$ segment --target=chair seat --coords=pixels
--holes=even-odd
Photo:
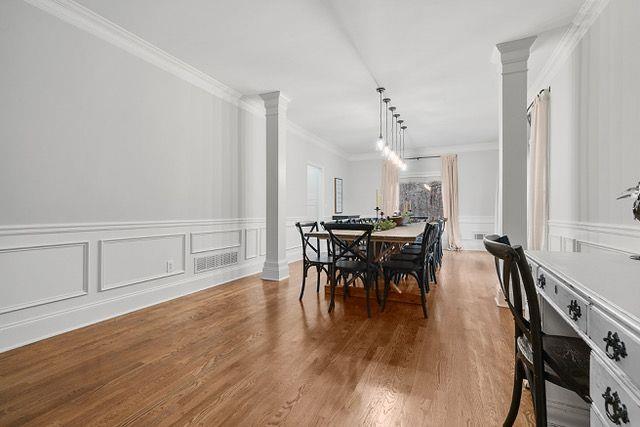
[[[408,247],[403,247],[400,252],[404,254],[419,255],[421,251],[421,249],[420,247],[416,248]]]
[[[585,400],[590,402],[589,389],[590,348],[582,339],[575,337],[571,337],[555,335],[543,335],[542,339],[543,343],[543,349],[546,356],[545,365],[545,373],[550,381],[558,385],[571,389],[578,394]],[[526,336],[523,335],[517,338],[519,352],[526,358],[529,363],[533,363],[533,350]]]
[[[383,262],[382,265],[383,269],[386,269],[396,271],[413,271],[420,270],[421,266],[417,263],[409,260],[401,260],[403,259],[396,260],[391,260]]]
[[[335,265],[336,269],[350,271],[363,271],[367,270],[367,263],[363,261],[351,260],[343,260],[336,261]],[[376,267],[370,266],[371,270]]]
[[[420,257],[419,254],[413,255],[415,254],[411,254],[397,253],[398,254],[393,254],[389,256],[389,260],[394,261],[405,261],[418,262]]]
[[[312,264],[332,264],[333,262],[333,257],[325,254],[316,255],[318,254],[312,254],[312,255],[308,257],[308,262]]]

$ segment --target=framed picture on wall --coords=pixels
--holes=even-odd
[[[334,213],[339,214],[343,212],[343,180],[340,178],[334,178]]]

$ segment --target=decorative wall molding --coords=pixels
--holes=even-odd
[[[83,251],[82,260],[82,284],[80,288],[74,291],[48,297],[35,299],[27,302],[4,307],[0,301],[0,314],[3,314],[47,304],[82,296],[87,295],[88,291],[89,271],[89,241],[79,241],[81,242],[61,243],[10,247],[0,249],[0,255],[10,253],[32,251],[50,250],[58,248],[67,248],[77,246],[81,246]],[[6,280],[6,277],[1,277],[0,280]],[[32,268],[38,268],[35,264]]]
[[[192,66],[86,7],[72,0],[23,0],[33,6],[38,8],[135,56],[241,109],[264,118],[266,113],[264,102],[259,97],[251,95],[245,95],[202,71]],[[292,132],[300,134],[329,151],[346,159],[347,155],[333,144],[308,131],[288,120],[287,125]]]
[[[553,51],[537,78],[531,84],[528,89],[528,98],[531,99],[556,76],[560,68],[571,55],[582,38],[604,9],[608,4],[610,0],[586,0],[581,7],[572,22],[564,33],[560,41]]]
[[[238,225],[249,224],[263,224],[266,218],[227,218],[225,219],[207,219],[185,220],[151,221],[119,222],[83,223],[39,224],[20,225],[0,226],[0,236],[50,234],[105,231],[126,230],[157,228],[191,227],[210,226]]]
[[[260,250],[259,246],[260,240],[260,228],[246,228],[245,231],[245,260],[255,259],[258,255]]]
[[[190,233],[190,253],[193,254],[214,251],[224,249],[237,248],[241,246],[242,242],[242,229],[233,229],[231,230],[220,230],[212,231],[194,232]],[[219,234],[221,238],[220,244],[215,242],[215,237],[211,237],[214,242],[208,246],[198,247],[197,241],[199,236],[214,236]],[[233,236],[223,236],[230,234],[235,234],[235,241]],[[229,237],[230,241],[225,241],[223,237]]]
[[[185,232],[178,234],[165,234],[142,236],[117,238],[109,239],[102,239],[98,241],[99,254],[98,261],[99,277],[98,290],[101,292],[132,285],[161,279],[178,275],[186,274],[186,240],[187,236]],[[105,249],[107,245],[127,242],[131,242],[172,238],[175,237],[180,237],[182,246],[181,251],[182,261],[182,268],[173,271],[135,278],[115,283],[107,283],[105,276],[106,274],[107,264],[105,260]]]
[[[630,254],[634,252],[640,252],[640,227],[622,224],[611,224],[571,221],[549,220],[548,225],[548,234],[547,245],[549,250],[557,250],[571,252],[580,252],[586,247],[603,251]]]
[[[236,265],[228,268],[222,269],[149,288],[144,288],[125,294],[101,299],[28,318],[15,321],[10,323],[0,324],[0,352],[5,351],[56,335],[151,306],[254,274],[261,270],[262,264],[260,260]]]
[[[432,156],[436,156],[446,154],[456,154],[468,152],[472,152],[498,150],[498,141],[492,141],[490,142],[484,142],[465,144],[450,145],[430,147],[421,147],[405,152],[405,157]],[[381,160],[380,152],[369,152],[368,153],[356,154],[349,156],[349,161]]]
[[[345,159],[350,160],[349,155],[340,149],[335,145],[324,139],[310,132],[296,124],[288,120],[287,124],[288,126],[288,130],[295,134],[307,139],[315,145]]]

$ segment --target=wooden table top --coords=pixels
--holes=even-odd
[[[376,242],[395,242],[408,243],[412,242],[424,231],[425,223],[415,223],[402,226],[398,226],[392,229],[383,231],[374,231],[371,236],[371,241]],[[362,231],[348,230],[337,230],[333,233],[338,237],[345,238],[362,234]],[[329,239],[329,234],[325,231],[319,231],[306,233],[306,236],[323,239]]]

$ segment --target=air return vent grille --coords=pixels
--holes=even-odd
[[[194,259],[194,270],[196,274],[220,268],[238,263],[238,254],[237,250],[232,252],[228,252],[198,257]]]
[[[474,239],[477,240],[483,240],[486,235],[486,233],[475,233],[474,235]]]

